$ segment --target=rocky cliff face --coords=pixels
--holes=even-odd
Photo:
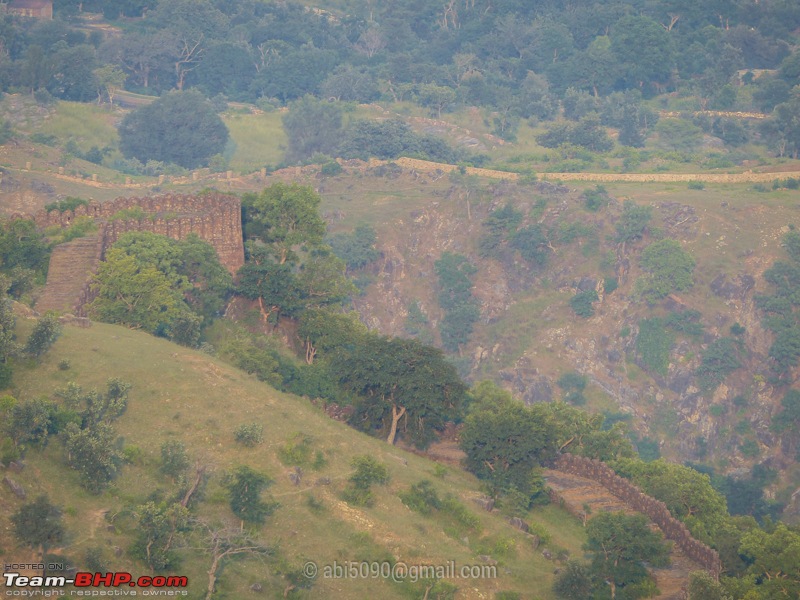
[[[586,376],[596,395],[612,399],[620,411],[631,415],[635,430],[658,441],[663,453],[684,460],[724,458],[728,468],[744,467],[756,461],[780,458],[780,443],[768,426],[784,392],[768,384],[767,356],[772,336],[762,327],[753,296],[764,288],[763,273],[780,253],[780,219],[792,216],[767,218],[760,210],[744,205],[733,208],[726,202],[712,208],[667,199],[638,201],[651,206],[653,217],[643,240],[625,244],[613,242],[614,228],[622,209],[621,199],[611,199],[608,206],[596,213],[585,211],[581,192],[550,184],[530,186],[500,183],[476,192],[454,184],[448,193],[378,231],[381,259],[369,267],[376,281],[356,304],[365,322],[387,334],[404,335],[409,304],[417,301],[434,335],[443,314],[437,303],[438,284],[434,264],[444,251],[465,254],[478,269],[472,291],[480,306],[480,323],[456,360],[472,379],[492,378],[527,402],[548,401],[562,397],[556,381],[565,372],[575,371]],[[636,281],[643,275],[638,263],[642,248],[663,236],[675,239],[698,260],[693,288],[650,305],[637,294]],[[535,268],[509,248],[490,258],[481,257],[477,249],[486,216],[509,202],[525,216],[522,225],[538,224],[551,233],[550,257],[545,268]],[[698,339],[676,334],[665,373],[647,371],[637,352],[636,342],[640,320],[687,310],[699,310],[704,331]],[[701,390],[695,374],[707,345],[721,337],[729,337],[734,322],[743,327],[741,365],[713,390]],[[568,301],[578,291],[597,289],[594,317],[577,318]],[[557,233],[569,223],[583,224],[595,233],[569,243],[559,242]],[[617,276],[619,289],[604,294],[604,277]],[[753,228],[751,235],[741,232],[745,225]]]

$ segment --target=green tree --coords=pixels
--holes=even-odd
[[[146,232],[129,232],[122,235],[113,246],[124,251],[135,258],[140,268],[155,267],[165,275],[175,290],[181,292],[187,305],[208,323],[222,311],[233,286],[231,274],[221,264],[214,248],[195,234],[190,234],[185,240],[175,240],[162,235]]]
[[[800,234],[791,230],[783,239],[783,244],[790,260],[777,260],[764,274],[764,278],[770,285],[771,291],[769,295],[756,295],[756,303],[764,312],[764,325],[776,335],[769,352],[772,363],[772,369],[779,378],[786,378],[800,357],[800,303],[796,291],[800,285]]]
[[[325,309],[307,309],[301,314],[298,320],[298,335],[305,346],[307,363],[311,365],[319,352],[323,357],[333,352],[337,349],[358,344],[362,338],[368,334],[368,329],[360,320],[357,312],[346,313],[336,312]]]
[[[210,157],[223,152],[229,137],[227,128],[210,103],[198,91],[170,92],[148,105],[140,107],[126,116],[119,126],[120,149],[127,158],[136,158],[143,163],[152,160],[172,163],[190,169],[206,165]]]
[[[385,485],[390,481],[387,467],[372,456],[365,455],[354,457],[351,463],[355,470],[348,480],[348,487],[344,490],[343,495],[346,501],[357,506],[371,506],[375,500],[371,490],[372,484]]]
[[[692,152],[702,140],[702,129],[685,119],[671,118],[659,119],[654,129],[658,135],[658,144],[665,149],[684,152]]]
[[[132,548],[132,554],[143,560],[151,570],[157,571],[173,570],[179,560],[175,549],[182,535],[190,529],[189,510],[179,503],[168,504],[164,502],[160,503],[151,501],[136,508],[137,524],[137,536]]]
[[[299,162],[310,158],[315,154],[333,154],[341,142],[343,129],[342,122],[342,109],[339,104],[317,99],[307,94],[302,98],[290,104],[289,111],[283,118],[283,126],[288,139],[286,158],[289,162]]]
[[[548,237],[541,225],[537,224],[533,224],[519,230],[511,237],[510,246],[519,251],[523,259],[535,266],[544,267],[548,261],[552,250],[552,246]]]
[[[56,432],[54,419],[56,408],[53,402],[44,398],[37,398],[29,400],[24,400],[16,403],[12,406],[4,427],[5,432],[17,447],[29,444],[36,446],[43,446],[47,444],[49,436]]]
[[[642,319],[639,323],[639,332],[636,339],[636,351],[642,365],[652,372],[666,376],[668,371],[670,355],[675,339],[674,334],[667,330],[663,319],[656,317],[648,319]]]
[[[565,600],[585,600],[592,597],[592,583],[590,571],[586,566],[574,560],[570,560],[564,569],[557,577],[553,585],[553,590],[558,598]]]
[[[735,340],[728,338],[720,338],[713,341],[702,353],[701,365],[697,369],[696,374],[700,387],[706,390],[713,390],[722,383],[729,374],[742,366],[738,353],[738,346]]]
[[[581,317],[586,318],[594,316],[594,308],[593,303],[599,301],[599,296],[595,290],[592,289],[579,292],[570,299],[570,305],[575,314]]]
[[[262,492],[272,484],[273,480],[266,475],[246,466],[240,466],[232,474],[226,483],[229,494],[231,511],[240,519],[242,529],[245,522],[255,525],[262,524],[278,507],[278,503],[271,501],[266,502],[261,499]]]
[[[677,240],[669,239],[663,239],[649,245],[642,252],[640,262],[641,268],[649,274],[638,280],[636,286],[638,291],[649,301],[654,301],[663,298],[672,293],[685,290],[693,286],[693,273],[696,261],[689,253],[685,251]]]
[[[432,112],[437,118],[441,119],[441,114],[444,109],[455,102],[456,98],[455,90],[449,87],[441,86],[434,84],[420,84],[417,89],[418,102],[422,106],[430,108]]]
[[[781,411],[774,415],[771,420],[771,430],[783,436],[784,441],[787,445],[788,450],[797,449],[800,442],[800,390],[792,389],[786,392],[781,401]]]
[[[55,342],[62,332],[62,328],[55,314],[49,313],[38,319],[25,345],[24,350],[25,353],[36,358],[42,356]]]
[[[564,145],[571,145],[583,148],[595,152],[607,152],[613,148],[613,143],[606,131],[600,124],[599,118],[595,115],[587,115],[574,124],[562,123],[551,126],[546,132],[539,134],[536,138],[537,143],[548,148],[557,148]]]
[[[639,206],[630,200],[626,200],[623,205],[623,211],[621,216],[615,227],[617,232],[616,241],[622,243],[636,240],[642,238],[650,220],[652,215],[652,209],[648,206]]]
[[[38,231],[36,225],[32,220],[20,219],[0,220],[0,273],[10,278],[2,292],[8,292],[12,297],[19,298],[30,290],[34,283],[43,283],[49,263],[51,249],[42,232]]]
[[[252,248],[249,259],[239,271],[239,282],[237,288],[238,292],[247,298],[258,301],[262,319],[265,324],[271,320],[277,319],[280,315],[295,316],[301,312],[304,306],[302,289],[291,264],[275,264],[265,248]]]
[[[548,420],[512,398],[510,394],[487,382],[482,382],[472,392],[473,402],[461,433],[460,445],[466,454],[465,467],[480,478],[487,481],[496,495],[505,489],[513,488],[526,495],[529,503],[537,490],[535,484],[536,469],[553,457],[556,451],[555,431]]]
[[[441,431],[448,420],[457,419],[463,403],[466,390],[455,369],[446,359],[440,350],[423,345],[416,340],[382,337],[375,335],[368,335],[352,348],[344,349],[333,358],[332,369],[345,389],[359,396],[352,422],[371,431],[380,430],[390,444],[394,444],[400,422],[404,418],[405,425],[402,430],[418,447],[425,447],[431,442],[436,431]]]
[[[769,600],[784,598],[800,597],[800,534],[780,522],[771,532],[760,529],[753,529],[742,537],[739,552],[753,562],[747,570],[757,578],[760,597]]]
[[[13,371],[10,363],[10,359],[15,352],[16,348],[16,343],[14,342],[15,322],[11,301],[8,297],[6,293],[10,284],[10,279],[0,273],[0,389],[7,389],[11,384]]]
[[[377,241],[376,231],[369,225],[359,225],[349,234],[342,233],[330,236],[327,240],[334,254],[345,261],[348,270],[361,269],[381,256],[375,246]]]
[[[564,374],[557,380],[557,384],[564,392],[564,400],[572,404],[577,405],[585,404],[586,400],[583,394],[587,384],[587,377],[576,372],[569,372]]]
[[[79,473],[81,485],[91,493],[98,494],[105,490],[112,480],[117,476],[123,461],[123,456],[119,448],[117,434],[111,425],[105,422],[100,422],[90,428],[82,429],[74,423],[70,423],[65,430],[65,445],[70,466]]]
[[[623,79],[629,88],[643,88],[645,84],[664,83],[669,79],[675,62],[672,39],[667,31],[657,22],[648,17],[631,15],[622,18],[615,24],[611,32],[611,49],[620,63]]]
[[[502,207],[494,210],[484,221],[482,225],[485,233],[479,241],[479,252],[482,257],[489,257],[497,255],[503,243],[507,241],[515,232],[522,220],[523,214],[514,208],[510,201]]]
[[[477,268],[469,262],[465,256],[448,252],[444,252],[434,265],[439,281],[440,291],[438,297],[441,308],[446,312],[439,327],[443,345],[445,349],[451,352],[459,351],[460,347],[468,342],[475,322],[479,319],[480,313],[477,303],[472,294],[473,283],[471,277],[477,272]]]
[[[771,119],[766,126],[775,147],[781,156],[786,154],[796,159],[800,154],[800,116],[800,86],[795,86],[792,91],[792,95],[789,100],[776,106]]]
[[[725,523],[727,516],[727,505],[724,497],[711,484],[709,476],[691,468],[661,459],[646,463],[635,459],[624,459],[615,463],[615,470],[622,475],[629,478],[646,493],[664,502],[672,515],[683,521],[694,536],[703,541],[710,542]]]
[[[64,540],[66,532],[63,522],[60,508],[50,503],[47,495],[41,495],[35,501],[25,504],[15,513],[11,517],[16,537],[23,543],[33,549],[40,551],[40,563],[44,564],[47,550],[52,547],[59,545]]]
[[[94,83],[93,71],[97,63],[95,48],[87,44],[80,44],[68,47],[57,42],[51,50],[48,60],[50,75],[46,88],[52,95],[65,100],[74,101],[89,101],[94,97],[96,90]]]
[[[345,261],[336,256],[327,246],[319,246],[307,254],[297,276],[297,281],[302,291],[305,306],[317,308],[341,303],[358,291],[354,284],[345,276],[346,266]]]
[[[321,95],[325,98],[332,98],[338,101],[366,103],[373,101],[379,94],[375,80],[368,69],[355,67],[345,63],[336,67],[330,75],[326,78],[321,87]]]
[[[93,74],[98,96],[98,102],[102,101],[104,97],[108,99],[109,104],[113,106],[114,97],[119,89],[123,87],[126,79],[126,75],[122,69],[112,64],[106,64],[98,68],[94,69]]]
[[[0,146],[5,144],[10,140],[11,140],[14,134],[11,124],[8,120],[2,119],[0,122]]]
[[[265,189],[258,195],[248,194],[243,197],[243,205],[245,212],[245,230],[248,237],[258,237],[272,252],[277,263],[281,265],[298,259],[297,252],[301,247],[314,247],[321,244],[325,236],[326,226],[318,211],[321,199],[311,187],[294,184],[277,183]]]
[[[165,474],[176,479],[181,478],[189,467],[189,459],[186,452],[185,445],[180,440],[168,440],[161,445],[161,462],[160,471]]]
[[[664,544],[662,536],[649,528],[647,518],[640,514],[630,515],[620,512],[604,512],[590,519],[586,527],[587,539],[585,549],[592,554],[591,570],[599,586],[610,586],[610,598],[638,598],[643,596],[641,584],[649,578],[645,563],[657,566],[666,566],[669,561],[669,548]]]
[[[94,390],[86,392],[78,385],[70,381],[65,388],[56,390],[56,395],[64,400],[64,405],[68,410],[75,411],[82,408],[79,415],[81,428],[90,429],[101,423],[110,424],[126,412],[128,400],[128,393],[133,386],[117,378],[110,378],[107,382],[107,389],[104,394]]]
[[[557,448],[574,454],[607,462],[623,458],[630,458],[635,455],[625,422],[607,423],[603,414],[593,414],[563,402],[537,403],[529,408],[536,416],[538,420],[549,424]],[[573,383],[573,393],[575,388]]]
[[[179,318],[189,312],[183,301],[180,290],[175,289],[165,274],[153,266],[140,266],[135,257],[128,254],[123,249],[113,248],[107,252],[105,261],[101,263],[94,278],[93,288],[98,295],[88,306],[88,311],[93,317],[106,322],[124,324],[134,328],[139,328],[151,333],[164,332],[168,334],[170,327],[176,324]]]

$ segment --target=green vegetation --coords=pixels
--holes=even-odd
[[[405,420],[404,435],[418,447],[424,448],[434,440],[435,433],[442,430],[448,421],[458,416],[462,408],[466,389],[453,366],[446,361],[441,350],[423,345],[415,340],[381,337],[371,333],[358,343],[342,350],[333,358],[332,371],[345,389],[356,396],[353,423],[367,431],[380,432],[390,444],[394,444],[401,418]]]
[[[210,105],[198,91],[181,92],[177,91],[168,94],[159,99],[128,114],[119,126],[120,149],[127,158],[134,158],[144,163],[150,160],[173,163],[189,169],[206,165],[209,158],[222,152],[229,137],[226,126]]]
[[[671,293],[686,290],[693,285],[693,273],[696,262],[694,258],[683,249],[678,241],[670,239],[664,239],[648,245],[642,252],[640,262],[642,269],[646,271],[648,275],[637,281],[637,289],[645,299],[652,302],[665,297]]]
[[[729,374],[742,366],[739,356],[739,346],[733,338],[719,338],[711,343],[706,350],[702,352],[702,361],[696,373],[698,382],[703,389],[712,390],[722,383]]]
[[[622,215],[616,225],[617,236],[615,241],[622,242],[627,242],[636,240],[642,237],[651,219],[652,213],[652,209],[648,206],[640,206],[631,201],[627,200],[624,202]]]
[[[58,507],[50,503],[48,496],[42,494],[34,501],[23,505],[11,518],[13,524],[16,537],[25,545],[40,551],[40,563],[46,563],[45,557],[49,548],[59,545],[64,539],[66,534],[61,511]]]
[[[674,342],[674,335],[666,329],[664,321],[656,317],[639,321],[639,332],[636,338],[636,352],[643,365],[649,370],[666,377],[669,364],[670,355]]]
[[[581,317],[586,318],[594,316],[594,308],[593,303],[598,301],[599,297],[596,291],[592,289],[579,292],[570,299],[570,305],[575,314]]]
[[[622,475],[629,478],[645,492],[663,501],[674,517],[683,521],[694,537],[708,543],[713,539],[724,525],[728,515],[725,498],[712,487],[709,476],[688,467],[668,462],[662,459],[646,463],[638,460],[624,459],[615,463],[615,470]]]
[[[225,485],[229,493],[230,508],[234,515],[240,519],[242,523],[246,522],[250,525],[259,525],[278,508],[279,504],[273,501],[262,501],[261,496],[262,492],[272,484],[273,480],[266,475],[247,466],[241,466],[228,476]]]
[[[755,300],[764,313],[764,325],[776,335],[770,348],[771,368],[778,379],[786,379],[791,369],[796,366],[800,357],[800,313],[797,309],[800,302],[796,295],[797,283],[800,279],[800,232],[790,231],[783,237],[783,244],[789,259],[776,261],[764,274],[764,278],[771,286],[771,294],[757,296]]]
[[[665,566],[669,561],[669,551],[661,535],[652,531],[648,526],[647,518],[643,515],[627,515],[623,513],[607,513],[597,515],[588,521],[587,528],[587,542],[586,547],[592,557],[590,569],[595,581],[595,587],[605,592],[605,586],[611,586],[611,598],[619,594],[627,598],[649,597],[656,588],[644,565]],[[576,577],[580,573],[567,571],[565,577]]]
[[[583,394],[587,384],[587,377],[575,372],[569,372],[563,374],[557,381],[558,386],[564,391],[564,400],[569,403],[578,406],[582,405],[586,403],[586,399]]]
[[[348,480],[349,484],[342,493],[343,499],[354,506],[371,506],[374,502],[374,496],[371,490],[372,485],[386,485],[389,479],[388,468],[371,456],[360,456],[354,458],[351,463],[355,471]]]
[[[246,447],[251,448],[263,443],[263,426],[257,423],[250,423],[248,424],[243,424],[236,428],[234,435],[236,442],[241,444]]]
[[[373,227],[369,225],[358,225],[351,234],[340,233],[329,237],[327,241],[335,255],[345,261],[348,270],[356,270],[366,266],[379,258],[380,254],[375,246],[377,240],[376,233]]]
[[[62,332],[62,328],[57,317],[53,314],[46,314],[38,320],[27,340],[23,351],[27,354],[35,358],[41,357],[44,353],[48,351],[58,338]]]
[[[506,203],[504,206],[495,210],[486,218],[482,224],[485,232],[483,237],[479,240],[479,251],[482,257],[496,257],[501,245],[509,239],[514,233],[522,221],[523,215],[513,207],[511,203]]]
[[[476,300],[472,295],[473,282],[470,277],[477,273],[477,268],[472,265],[465,256],[446,252],[434,263],[439,282],[439,303],[445,314],[439,327],[442,343],[445,349],[451,352],[457,352],[461,346],[467,343],[472,332],[474,324],[479,319],[480,313]]]
[[[467,455],[465,467],[487,482],[493,495],[501,495],[507,490],[515,490],[524,495],[528,506],[543,490],[535,469],[555,453],[555,434],[530,409],[512,399],[509,394],[494,387],[488,382],[483,382],[476,390],[472,406],[461,434],[461,447]]]
[[[446,475],[452,498],[422,480],[436,470],[402,451],[402,444],[425,446],[462,419],[469,402],[464,385],[427,343],[442,342],[465,377],[490,377],[526,396],[516,421],[543,444],[539,460],[556,449],[611,460],[632,456],[631,439],[643,457],[699,458],[722,469],[768,457],[783,465],[797,453],[791,377],[797,361],[795,272],[776,266],[766,272],[768,289],[758,303],[773,341],[770,376],[763,371],[759,328],[728,328],[751,293],[753,268],[775,252],[776,233],[786,221],[796,177],[762,183],[757,204],[738,183],[608,184],[584,192],[548,180],[541,171],[672,172],[767,170],[780,161],[790,176],[796,153],[797,11],[775,3],[682,8],[679,16],[658,1],[633,10],[616,1],[582,8],[581,19],[553,4],[454,5],[330,2],[322,8],[259,2],[65,0],[56,5],[57,17],[97,11],[122,19],[114,36],[78,28],[67,18],[44,23],[10,18],[2,22],[4,118],[13,123],[14,143],[4,144],[3,187],[10,212],[62,197],[112,198],[125,174],[184,174],[177,158],[122,159],[114,123],[136,114],[123,106],[199,92],[234,134],[234,140],[196,164],[243,172],[212,184],[239,191],[264,185],[254,169],[300,162],[324,166],[270,175],[269,183],[294,176],[320,193],[286,183],[245,198],[246,264],[228,321],[220,319],[233,284],[201,269],[214,255],[138,241],[111,258],[100,299],[110,320],[204,349],[198,354],[95,323],[91,331],[67,331],[53,344],[53,327],[37,326],[24,306],[0,305],[0,381],[13,395],[2,399],[2,461],[24,458],[30,466],[16,475],[32,497],[46,491],[64,509],[67,529],[80,525],[87,536],[68,537],[68,553],[105,568],[185,568],[196,581],[209,579],[207,596],[241,597],[257,582],[271,595],[342,595],[329,581],[304,579],[299,569],[305,561],[371,554],[407,557],[423,547],[433,556],[496,555],[508,569],[501,587],[549,597],[553,568],[494,516],[462,507],[479,485],[456,468]],[[1,288],[26,305],[41,295],[51,245],[91,233],[91,221],[79,218],[62,230],[2,224]],[[488,443],[511,455],[486,458],[511,486],[480,473],[502,512],[530,521],[550,519],[547,529],[576,556],[585,533],[553,508],[530,508],[545,497],[536,467],[503,469],[517,460],[498,429]],[[774,595],[772,566],[757,572],[778,552],[744,553],[741,540],[757,523],[728,519],[706,538],[720,550],[728,574],[751,578],[707,589],[734,598]],[[281,515],[260,529],[237,523],[221,473],[234,474],[244,463],[260,476],[272,472]],[[791,493],[791,469],[772,480],[755,476],[743,481],[737,512],[761,518],[776,514]],[[85,410],[106,400],[62,387],[71,379],[96,387],[111,372],[137,384],[132,410],[113,420]],[[373,456],[391,472],[392,487],[373,486],[371,507],[341,503],[354,456]],[[715,400],[705,437],[690,433],[686,412],[673,410],[693,394],[692,379],[706,392],[724,381],[730,394]],[[454,174],[338,160],[402,154],[462,163]],[[453,596],[453,588],[418,585],[347,586],[349,596]],[[603,317],[590,320],[594,297],[567,298],[576,281],[605,276]],[[486,184],[465,170],[485,162],[519,172],[521,179]],[[210,184],[186,178],[131,182],[157,194]],[[237,428],[254,421],[263,428],[264,452],[235,444]],[[312,404],[370,434],[403,442],[391,447],[318,417]],[[613,403],[615,381],[637,400],[632,419],[622,419]],[[486,413],[488,424],[509,418],[476,390],[473,414]],[[767,111],[759,121],[711,115],[702,109],[747,110]],[[458,254],[446,285],[433,262],[446,250]],[[775,397],[771,432],[757,426],[767,393]],[[413,344],[373,336],[364,324],[417,338]],[[618,581],[617,596],[644,594],[648,582]],[[427,517],[401,507],[402,489],[431,511]],[[576,367],[598,382],[588,389],[569,376]],[[135,286],[119,287],[110,270],[118,265]],[[288,398],[260,384],[260,380],[306,399]],[[0,515],[6,531],[17,500]],[[252,378],[230,369],[214,356],[242,367]],[[601,416],[569,407],[584,401]],[[630,360],[659,376],[654,384]],[[726,481],[730,509],[737,485]],[[262,556],[255,568],[243,547]],[[106,343],[103,331],[131,349]],[[583,594],[608,595],[608,584]],[[575,566],[573,584],[587,581]],[[763,500],[766,485],[779,501]],[[97,171],[101,181],[79,183]],[[432,390],[430,380],[453,384]]]

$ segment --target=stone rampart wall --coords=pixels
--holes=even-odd
[[[191,232],[211,244],[216,250],[222,264],[234,275],[244,263],[244,254],[241,221],[241,204],[239,198],[220,194],[188,195],[169,195],[139,198],[121,198],[105,203],[91,202],[86,206],[79,206],[73,211],[39,211],[34,218],[37,226],[43,228],[57,226],[67,228],[75,218],[88,217],[97,220],[101,230],[101,254],[124,233],[130,231],[147,231],[164,235],[176,239],[185,239]],[[136,211],[143,213],[140,218],[136,218]]]
[[[558,470],[590,479],[603,486],[633,509],[646,515],[660,528],[666,538],[675,542],[685,555],[704,567],[712,576],[718,579],[721,571],[721,563],[718,553],[710,547],[694,538],[684,524],[672,516],[664,503],[644,493],[630,481],[618,475],[609,467],[600,461],[565,453],[559,456],[554,467]]]

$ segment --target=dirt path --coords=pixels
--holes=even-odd
[[[629,513],[634,512],[603,486],[589,479],[558,471],[546,470],[545,475],[548,485],[563,499],[565,509],[580,518],[601,512],[623,511]],[[684,591],[688,586],[690,572],[703,569],[700,565],[687,558],[677,546],[673,545],[671,556],[671,567],[651,570],[661,593],[655,600],[682,600],[686,597]]]

